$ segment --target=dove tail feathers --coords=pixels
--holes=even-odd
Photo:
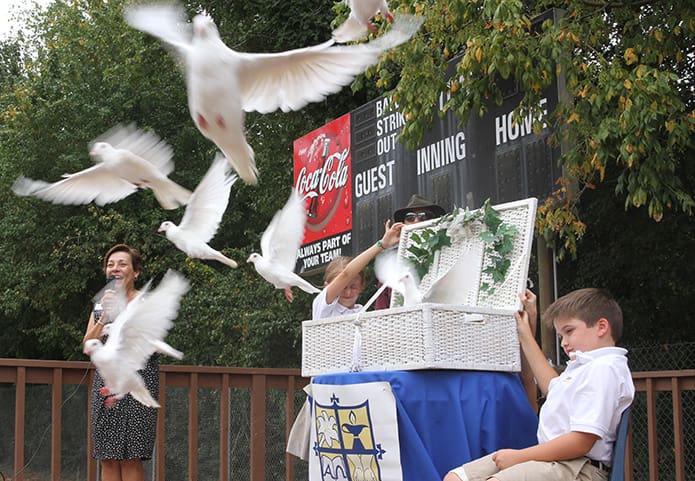
[[[179,360],[183,358],[183,353],[180,351],[174,348],[170,345],[163,341],[157,340],[152,340],[150,341],[156,351],[160,353]]]
[[[243,181],[248,184],[255,185],[257,184],[258,171],[255,161],[255,155],[253,150],[249,144],[245,142],[240,146],[235,146],[231,149],[223,149],[223,153],[227,160],[234,170]]]
[[[321,290],[305,280],[300,278],[303,282],[301,282],[297,283],[297,287],[298,287],[305,292],[312,294],[316,294],[321,292]]]
[[[187,204],[191,196],[191,192],[187,189],[168,179],[167,179],[165,183],[153,185],[151,185],[151,188],[155,197],[163,209],[171,210]]]
[[[218,252],[214,259],[227,265],[233,268],[237,268],[238,264],[233,260]]]
[[[368,31],[367,26],[363,24],[355,17],[351,15],[349,18],[332,32],[332,37],[336,42],[343,43],[359,40],[367,36]]]
[[[160,404],[153,398],[145,386],[136,390],[131,391],[130,393],[132,397],[142,404],[148,407],[153,408],[159,408]]]
[[[424,17],[416,15],[400,14],[396,18],[390,29],[383,35],[365,44],[380,49],[385,50],[396,47],[409,40],[418,30],[424,21]]]

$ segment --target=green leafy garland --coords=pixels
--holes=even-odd
[[[456,221],[464,228],[474,222],[480,222],[484,227],[479,234],[485,245],[485,252],[491,263],[482,271],[492,278],[493,283],[501,283],[505,279],[511,263],[509,256],[513,249],[513,237],[518,231],[517,226],[504,224],[499,213],[489,204],[491,200],[487,199],[482,207],[474,211],[464,210],[457,208],[450,214],[443,216],[431,226],[412,233],[411,238],[412,244],[407,248],[408,254],[407,259],[413,264],[419,277],[423,277],[428,273],[436,253],[445,246],[451,246],[451,239],[449,233],[450,226]],[[480,289],[489,295],[494,293],[494,288],[489,282],[483,282]]]

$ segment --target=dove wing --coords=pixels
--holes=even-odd
[[[141,369],[139,361],[131,358],[119,360],[121,347],[123,340],[123,336],[122,331],[128,320],[132,315],[134,308],[143,295],[150,291],[151,283],[151,279],[141,290],[135,299],[128,303],[125,296],[125,292],[119,288],[116,292],[118,306],[116,310],[118,313],[114,321],[105,325],[104,329],[108,336],[106,341],[102,350],[106,352],[110,358],[114,359],[118,362],[128,363],[129,368],[135,370]],[[109,288],[109,283],[105,288]]]
[[[237,179],[237,175],[228,175],[229,168],[226,158],[219,153],[191,196],[178,228],[186,232],[188,238],[192,237],[205,243],[209,242],[216,233],[228,203],[232,185]]]
[[[293,189],[284,207],[275,214],[271,222],[264,232],[261,239],[261,249],[263,256],[272,264],[278,264],[293,272],[294,270],[297,252],[304,237],[304,232],[306,217],[303,203],[297,191]]]
[[[251,54],[237,52],[234,56],[239,65],[239,80],[242,106],[245,111],[271,112],[279,108],[284,111],[299,110],[308,103],[323,100],[327,95],[337,92],[352,81],[354,77],[379,60],[380,55],[385,51],[407,41],[421,25],[423,18],[401,14],[386,34],[370,42],[356,45],[334,46],[333,40],[314,46],[277,53]]]
[[[102,162],[82,171],[72,174],[65,174],[63,180],[53,183],[38,180],[34,180],[21,176],[16,180],[12,188],[16,195],[27,196],[31,195],[54,203],[67,205],[86,204],[92,201],[99,205],[103,205],[121,200],[137,190],[133,184],[115,175],[105,167]]]
[[[119,360],[136,370],[143,369],[148,359],[155,351],[157,347],[157,341],[162,341],[173,325],[173,321],[177,316],[181,298],[189,290],[189,283],[181,274],[170,270],[165,275],[157,288],[150,291],[144,291],[134,300],[129,303],[127,308],[114,323],[120,322],[120,326],[110,332],[106,345],[112,344]]]
[[[191,27],[186,14],[182,6],[171,4],[151,4],[147,5],[128,6],[124,8],[124,17],[127,23],[134,28],[152,35],[158,38],[173,49],[177,56],[185,58],[190,48],[192,34]]]
[[[161,174],[165,176],[169,175],[174,170],[173,155],[173,148],[155,134],[138,129],[135,124],[123,125],[119,124],[103,134],[91,143],[101,142],[105,142],[110,144],[113,148],[126,150],[138,157],[143,159],[154,165]]]
[[[99,351],[92,354],[91,359],[94,364],[97,368],[107,386],[114,386],[120,384],[119,380],[130,375],[126,370],[134,372],[132,366],[124,366],[119,358],[115,348],[115,344],[111,343],[107,341]]]
[[[398,257],[396,249],[392,249],[379,254],[374,261],[374,267],[375,275],[380,282],[385,285],[402,294],[404,298],[404,302],[409,305],[420,302],[422,297],[417,284],[417,277],[414,268],[406,261]]]
[[[404,273],[398,260],[397,252],[394,248],[380,253],[374,260],[374,271],[375,275],[380,282],[387,285],[392,288],[396,286],[398,278]]]

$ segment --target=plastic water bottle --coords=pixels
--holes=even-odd
[[[94,322],[99,322],[103,315],[103,307],[100,303],[96,303],[93,310]]]

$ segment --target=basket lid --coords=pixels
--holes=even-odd
[[[402,231],[398,251],[399,258],[419,269],[421,291],[426,302],[515,310],[521,306],[518,294],[526,289],[536,212],[537,198],[528,198],[523,200],[492,206],[487,203],[480,208],[472,211],[457,209],[441,218],[405,226]],[[396,307],[402,304],[402,297],[394,293],[390,307]]]

